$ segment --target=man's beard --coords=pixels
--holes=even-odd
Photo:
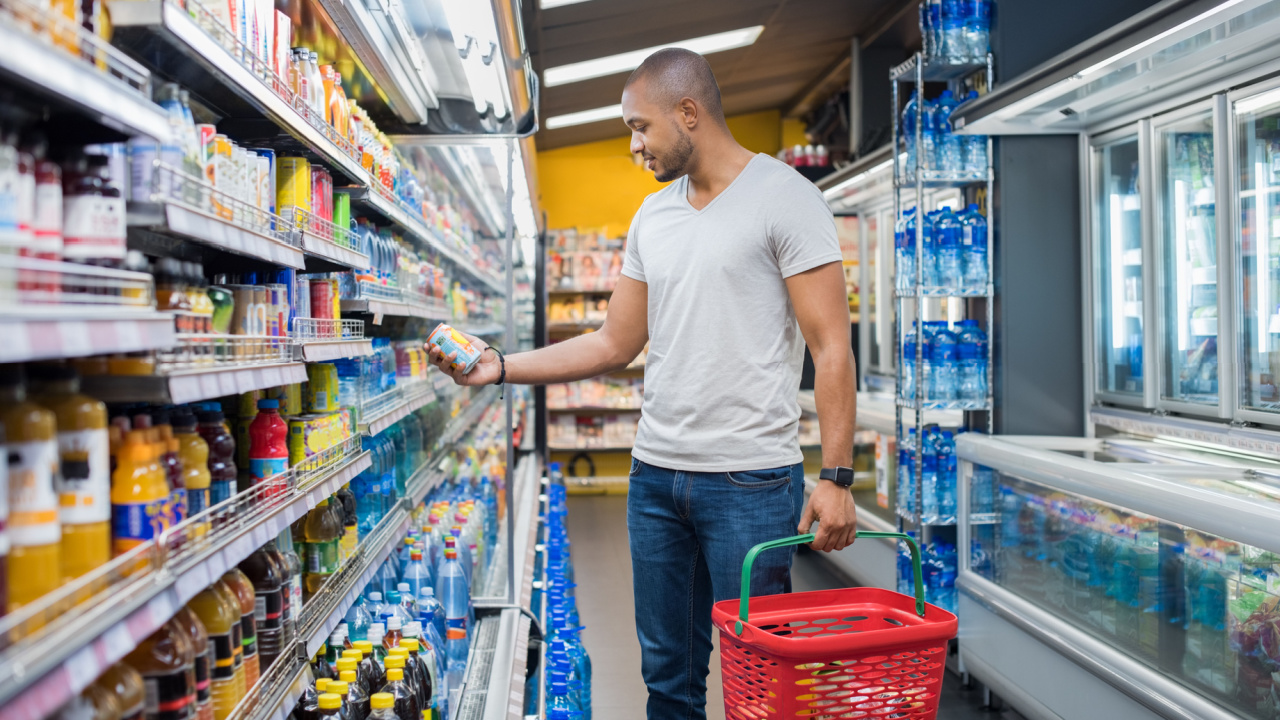
[[[682,130],[677,127],[678,139],[669,154],[661,159],[662,172],[655,172],[655,179],[660,182],[668,182],[683,176],[686,172],[694,147],[688,135]]]

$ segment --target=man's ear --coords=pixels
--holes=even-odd
[[[691,130],[695,128],[700,118],[700,109],[694,100],[688,97],[684,97],[678,103],[677,108],[681,116],[680,120],[683,127],[687,130]]]

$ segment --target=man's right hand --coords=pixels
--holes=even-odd
[[[428,341],[425,346],[430,362],[454,380],[456,384],[464,386],[477,386],[493,384],[501,377],[501,362],[496,352],[477,337],[457,331],[481,351],[481,358],[469,373],[463,374],[464,367],[460,365],[455,369],[452,364],[457,358],[457,351],[446,356],[440,347]]]

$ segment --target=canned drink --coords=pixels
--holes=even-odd
[[[336,227],[337,237],[332,238],[336,243],[344,247],[352,247],[349,237],[350,219],[350,196],[345,193],[337,193],[333,196],[333,222]]]
[[[337,410],[338,380],[336,365],[325,363],[313,363],[306,366],[308,379],[305,391],[305,411],[315,413],[325,413]]]
[[[475,346],[460,333],[447,324],[441,323],[430,333],[428,340],[438,346],[445,356],[457,351],[457,356],[451,367],[455,369],[463,367],[463,374],[468,374],[480,360],[482,351]]]
[[[311,318],[333,319],[333,311],[334,301],[332,287],[327,278],[310,280],[310,296]]]
[[[311,166],[305,158],[286,157],[277,159],[276,186],[276,206],[280,215],[291,221],[296,221],[292,207],[307,212],[311,212]]]

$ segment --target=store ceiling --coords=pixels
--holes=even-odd
[[[708,55],[721,89],[726,115],[795,107],[819,84],[831,85],[843,61],[845,84],[852,37],[883,33],[887,25],[899,20],[914,3],[901,0],[589,0],[543,10],[530,0],[532,18],[526,24],[526,37],[539,77],[543,69],[762,24],[765,29],[753,46]],[[618,104],[628,71],[610,76],[541,89],[540,116],[544,122],[547,117]],[[620,119],[539,132],[536,137],[538,149],[549,149],[628,134]]]

